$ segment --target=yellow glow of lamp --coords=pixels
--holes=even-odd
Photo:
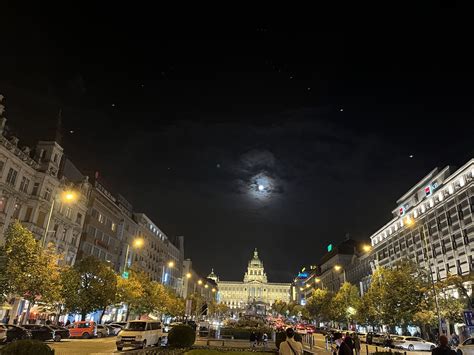
[[[169,260],[168,265],[169,268],[173,268],[175,264],[174,261],[170,261]]]
[[[189,279],[192,277],[191,273],[188,272],[186,275],[186,278]]]
[[[209,286],[207,284],[203,287],[208,288]]]
[[[217,291],[216,290],[215,288],[212,288],[212,291],[213,293]]]
[[[133,247],[137,248],[141,248],[144,244],[144,242],[143,238],[137,238],[135,239],[134,239],[132,243]]]
[[[77,196],[75,192],[71,190],[68,190],[63,192],[61,198],[63,202],[72,202],[76,200],[77,198]]]
[[[334,268],[336,271],[340,271],[342,268],[343,267],[339,265],[335,265]]]
[[[409,216],[408,215],[405,221],[406,225],[408,226],[412,226],[414,224],[414,220]]]
[[[315,281],[315,283],[320,283],[321,281],[321,279],[320,278],[316,278]]]
[[[203,281],[202,283],[202,280],[198,280],[198,284],[201,285],[202,285]]]
[[[365,252],[369,252],[372,248],[370,245],[366,244],[365,243],[362,247],[363,251]]]

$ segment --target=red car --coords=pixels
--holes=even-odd
[[[312,334],[316,332],[316,327],[313,325],[306,325],[306,329],[308,334]]]

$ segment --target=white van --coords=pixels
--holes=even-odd
[[[139,348],[143,349],[148,346],[160,345],[163,332],[161,322],[148,320],[137,320],[133,321],[129,321],[120,332],[116,341],[117,350],[120,351],[125,347]]]

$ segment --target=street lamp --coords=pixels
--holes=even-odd
[[[144,239],[139,237],[140,238],[135,238],[132,242],[132,248],[141,248],[144,244]],[[129,254],[130,245],[127,242],[127,245],[125,261],[123,272],[124,272],[127,270]]]
[[[343,280],[345,284],[346,280],[346,270],[340,265],[336,264],[334,267],[334,270],[338,272],[340,272],[342,269],[343,275]]]
[[[186,278],[189,279],[192,277],[192,274],[188,272],[186,275]]]
[[[431,285],[433,290],[438,321],[438,328],[439,334],[443,334],[442,329],[442,325],[439,304],[438,297],[433,276],[433,273],[431,264],[431,260],[429,252],[428,245],[427,235],[425,231],[425,224],[421,222],[421,232],[422,236],[425,246],[426,256],[428,260],[428,270],[429,272]],[[406,221],[406,225],[410,228],[415,225],[415,221],[409,216],[407,216]]]
[[[365,244],[362,246],[362,250],[367,253],[367,252],[371,251],[372,248],[371,245],[367,244]]]
[[[214,293],[216,292],[216,289],[214,288],[213,287],[211,291]]]
[[[202,283],[202,280],[198,280],[198,285],[202,285],[203,281]]]
[[[78,199],[76,192],[72,190],[65,190],[67,191],[63,191],[59,197],[60,201],[63,202],[68,203],[72,203]],[[49,212],[46,226],[42,242],[42,246],[44,247],[45,246],[51,220],[52,215],[56,201],[56,197],[54,197]]]
[[[165,284],[166,284],[165,278],[166,272],[166,268],[167,267],[163,266],[162,283]],[[170,261],[166,264],[169,269],[171,269],[175,266],[175,262],[171,260],[172,261]],[[171,276],[170,274],[170,278],[171,280]]]

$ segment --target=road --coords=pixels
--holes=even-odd
[[[326,348],[325,339],[323,335],[319,334],[313,334],[314,342],[314,349],[316,353],[322,353],[326,352]],[[361,347],[361,355],[369,354],[373,353],[377,351],[389,351],[389,349],[386,349],[381,346],[368,345],[362,342]],[[406,351],[406,355],[427,355],[432,353],[428,351],[422,352],[424,351]],[[405,350],[392,349],[392,352],[397,351],[402,352]]]

